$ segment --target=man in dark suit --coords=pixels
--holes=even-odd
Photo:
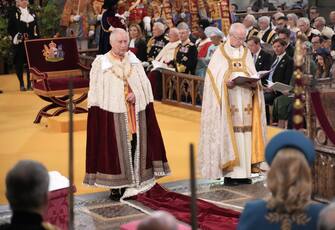
[[[46,222],[43,222],[43,215],[47,209],[48,199],[49,177],[47,169],[41,164],[37,162],[29,160],[21,160],[6,174],[6,197],[12,211],[11,223],[0,226],[0,230],[54,230],[59,229]]]
[[[259,71],[261,71],[270,70],[272,62],[272,55],[266,52],[261,48],[260,40],[257,36],[253,36],[247,40],[247,45],[252,54],[254,61],[256,70]],[[262,84],[264,85],[267,83],[265,78],[262,79]]]
[[[291,42],[290,38],[291,32],[289,29],[285,28],[279,28],[281,29],[277,29],[278,38],[280,38],[284,40],[287,44],[286,48],[286,52],[292,59],[294,55],[294,51],[295,49],[292,43]]]
[[[20,0],[15,2],[18,4],[15,8],[8,13],[8,27],[7,29],[12,39],[14,57],[14,61],[15,69],[20,85],[20,91],[26,91],[26,89],[31,90],[31,85],[30,80],[29,69],[26,69],[27,73],[27,89],[24,85],[23,75],[25,67],[26,61],[26,55],[24,45],[24,40],[39,38],[39,31],[38,27],[37,18],[34,12],[28,6],[28,0]]]
[[[268,77],[268,81],[270,81],[274,83],[276,82],[280,82],[289,85],[293,72],[294,63],[292,58],[288,56],[288,55],[285,50],[287,45],[287,43],[282,39],[278,38],[273,41],[273,48],[276,55],[275,58],[274,62],[272,63],[270,72]],[[282,94],[274,91],[270,88],[266,88],[264,89],[265,105],[269,105],[273,105],[274,99]],[[266,112],[268,125],[270,120],[269,114],[269,110],[268,106],[267,107]]]

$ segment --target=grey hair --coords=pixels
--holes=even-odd
[[[302,23],[308,26],[309,28],[310,26],[310,20],[309,19],[305,17],[302,17],[297,20],[297,24],[300,23]]]
[[[162,31],[166,30],[165,29],[165,25],[161,22],[156,22],[152,25],[155,26],[156,26]]]
[[[259,18],[258,21],[258,22],[263,21],[267,23],[269,26],[270,24],[270,18],[267,16],[263,16]]]
[[[323,24],[321,25],[326,25],[326,21],[324,17],[320,16],[321,17],[317,17],[315,20],[315,21],[319,21]]]
[[[257,21],[253,15],[249,14],[244,18],[247,20],[251,21],[253,25],[255,25]]]
[[[174,33],[179,34],[178,28],[174,27],[172,28],[170,28],[170,34],[171,32]]]
[[[49,186],[49,177],[47,169],[40,163],[35,161],[27,160],[22,160],[17,163],[7,174],[6,179],[6,196],[9,202],[10,206],[12,210],[28,211],[41,209],[46,206],[47,202],[47,198]]]
[[[331,230],[335,229],[335,203],[333,202],[326,207],[320,212],[318,222],[317,229],[320,230]]]
[[[294,13],[289,13],[288,15],[287,13],[287,18],[292,18],[295,23],[297,22],[298,18],[298,16]]]
[[[244,29],[245,36],[247,32],[245,26],[241,23],[233,23],[230,27],[229,31],[229,35],[235,35],[237,32],[238,31],[242,29],[243,31]]]
[[[273,18],[277,20],[280,16],[281,17],[285,16],[285,14],[281,12],[278,12],[274,14],[273,17]]]
[[[190,31],[188,24],[186,22],[182,22],[178,24],[177,28],[180,30],[186,30]]]
[[[123,33],[125,33],[129,41],[129,35],[124,29],[120,28],[115,28],[110,34],[109,40],[110,38],[110,43],[113,43],[115,41],[116,35]]]

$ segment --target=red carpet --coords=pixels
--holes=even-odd
[[[157,183],[153,188],[146,192],[130,198],[129,199],[135,200],[150,208],[154,210],[161,210],[169,212],[173,215],[179,220],[186,223],[191,224],[190,220],[191,220],[190,204],[191,198],[188,196],[173,192],[168,191],[159,185]],[[199,228],[205,230],[229,230],[236,229],[240,213],[236,211],[219,207],[211,203],[198,199],[197,202],[197,218]]]

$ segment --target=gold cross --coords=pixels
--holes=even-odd
[[[249,103],[245,109],[244,107],[244,111],[247,112],[248,116],[252,111],[252,108],[250,104]]]
[[[232,105],[230,109],[231,115],[233,116],[235,112],[238,112],[239,111],[238,108],[235,107],[235,105]]]

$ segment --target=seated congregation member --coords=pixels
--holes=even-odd
[[[130,43],[129,46],[130,50],[134,53],[139,60],[143,62],[147,60],[147,49],[146,42],[143,36],[141,28],[138,24],[133,24],[129,26]]]
[[[260,29],[257,35],[261,40],[265,43],[271,44],[272,42],[276,37],[276,31],[271,28],[270,19],[268,16],[263,16],[258,19],[258,25]]]
[[[298,16],[296,14],[292,13],[288,14],[287,13],[288,22],[288,26],[287,28],[294,33],[297,33],[299,30],[298,26],[297,28],[297,24]]]
[[[280,38],[284,40],[287,44],[286,49],[285,49],[287,54],[292,58],[293,58],[294,54],[295,47],[294,47],[293,43],[292,43],[290,38],[291,32],[289,29],[285,28],[280,28],[282,29],[277,29],[278,38]]]
[[[301,33],[306,35],[309,41],[311,41],[313,37],[322,34],[317,30],[315,29],[310,26],[310,23],[309,19],[305,17],[302,17],[298,19],[297,24],[298,29],[299,27],[299,32],[296,34],[300,34]]]
[[[156,57],[167,43],[169,42],[168,38],[165,33],[165,26],[163,23],[159,22],[155,22],[153,25],[153,30],[152,28],[153,35],[149,40],[147,44],[147,59],[149,63],[150,64],[152,63],[150,62],[156,58]],[[151,70],[151,67],[149,67],[149,70]]]
[[[168,35],[169,41],[163,48],[156,57],[155,60],[168,65],[168,66],[173,68],[174,66],[174,60],[177,48],[180,43],[179,34],[179,30],[176,28],[171,28],[169,31]],[[152,70],[148,75],[151,85],[155,101],[156,100],[161,100],[163,95],[162,94],[162,75],[160,71],[158,70]]]
[[[333,202],[332,202],[321,211],[319,217],[317,229],[320,230],[334,230],[335,228],[335,203]]]
[[[169,30],[168,37],[168,41],[169,41],[163,48],[156,57],[155,60],[169,65],[173,62],[175,54],[176,49],[180,43],[179,35],[179,31],[178,29],[174,27]]]
[[[265,200],[260,200],[252,201],[247,203],[241,216],[239,222],[237,230],[261,229],[297,229],[312,230],[316,229],[319,214],[324,205],[320,204],[315,204],[311,203],[312,185],[311,165],[312,167],[315,157],[315,151],[312,141],[307,138],[301,133],[297,131],[284,131],[272,138],[268,144],[265,151],[265,158],[270,167],[267,178],[267,187],[271,193],[270,197]]]
[[[257,25],[257,21],[253,15],[249,14],[243,19],[243,23],[247,30],[247,35],[246,40],[247,40],[253,36],[257,36],[258,32],[258,30],[255,26]]]
[[[273,116],[273,120],[278,121],[278,127],[281,128],[285,128],[292,129],[293,127],[293,100],[294,98],[292,97],[294,89],[290,90],[292,91],[283,92],[283,94],[275,98],[273,105],[273,110],[272,112]],[[310,49],[310,43],[307,41],[303,43],[302,44],[303,62],[302,69],[303,73],[310,74],[311,76],[315,76],[316,70],[316,65],[314,61],[312,60],[307,60],[309,59],[307,49]],[[293,76],[292,77],[289,84],[293,87],[294,87],[295,83],[295,80]]]
[[[329,14],[329,25],[328,26],[332,29],[333,29],[334,32],[335,30],[335,11],[331,11]]]
[[[262,71],[266,71],[271,69],[272,60],[272,56],[261,48],[261,43],[259,38],[255,36],[253,36],[247,40],[247,46],[251,52],[255,66],[257,72]],[[264,78],[261,80],[263,85],[266,85],[267,83],[267,78]]]
[[[117,28],[111,33],[110,40],[112,50],[104,55],[98,55],[92,64],[88,97],[87,143],[86,150],[86,172],[84,180],[84,184],[111,188],[111,200],[119,200],[123,195],[125,189],[130,188],[133,195],[154,185],[155,178],[166,176],[170,171],[160,130],[156,118],[153,105],[153,98],[150,83],[140,62],[132,52],[128,52],[129,36],[125,30]]]
[[[198,58],[202,58],[206,56],[208,49],[208,48],[212,43],[210,39],[205,32],[206,28],[210,26],[210,22],[206,19],[202,19],[199,21],[199,25],[196,31],[192,34],[198,38],[195,44],[196,44],[198,51]]]
[[[326,25],[326,21],[324,17],[318,17],[315,19],[314,26],[321,34],[323,36],[328,37],[326,38],[331,39],[335,32],[334,31],[334,30],[327,26]]]
[[[317,54],[317,50],[321,48],[321,44],[323,43],[323,39],[322,36],[318,35],[316,36],[314,36],[311,41],[312,47],[312,52],[313,60],[316,61]]]
[[[43,222],[43,215],[47,207],[48,200],[49,178],[47,169],[41,164],[37,162],[28,160],[19,161],[6,175],[6,197],[9,203],[9,205],[12,211],[11,223],[0,226],[0,230],[44,230],[59,229],[46,222]]]
[[[190,30],[188,25],[184,22],[180,22],[177,27],[179,31],[179,34],[181,43],[177,48],[175,60],[175,67],[177,72],[181,73],[192,74],[194,75],[197,62],[197,54],[198,52],[196,47],[194,43],[191,42],[189,38],[190,34]]]
[[[205,77],[207,68],[208,65],[212,56],[216,50],[222,43],[224,35],[217,27],[207,27],[205,31],[205,32],[210,39],[212,43],[208,48],[206,56],[203,58],[198,58],[196,71],[196,75],[201,77]],[[199,66],[199,70],[198,68]]]
[[[278,38],[273,41],[273,47],[275,54],[276,54],[275,59],[271,66],[270,72],[268,76],[267,80],[274,83],[276,82],[280,82],[288,85],[290,82],[293,72],[294,63],[292,58],[288,56],[288,55],[285,51],[287,44],[283,39]],[[269,105],[273,105],[273,102],[275,98],[281,95],[281,93],[274,91],[270,88],[265,88],[264,91],[265,103],[267,106],[266,105],[267,121],[269,125],[270,121]]]
[[[206,67],[203,62],[199,60],[203,60],[206,56],[208,51],[208,48],[212,45],[212,41],[211,40],[205,32],[206,28],[210,27],[210,23],[207,19],[203,19],[199,21],[199,25],[197,30],[192,34],[199,38],[196,42],[196,46],[198,51],[198,55],[197,58],[198,60],[195,73],[198,76],[203,76],[205,75]]]
[[[316,53],[316,60],[317,68],[316,75],[315,75],[317,79],[323,78],[327,78],[331,77],[330,68],[331,70],[332,64],[332,59],[328,50],[323,48],[319,48]]]

